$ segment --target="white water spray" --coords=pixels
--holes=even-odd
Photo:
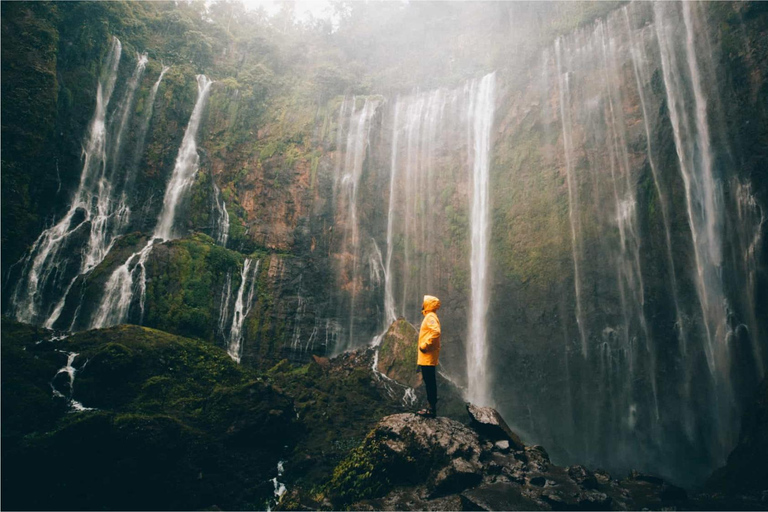
[[[468,116],[472,122],[473,150],[471,223],[471,308],[467,352],[468,398],[478,405],[488,405],[491,399],[487,376],[487,331],[488,287],[487,276],[490,227],[489,180],[491,139],[495,101],[495,72],[485,76],[479,83],[472,83],[473,97],[471,101]]]

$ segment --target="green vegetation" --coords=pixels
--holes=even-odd
[[[350,453],[333,471],[333,476],[325,488],[326,493],[335,505],[344,508],[353,503],[362,500],[382,496],[391,489],[394,480],[398,479],[398,475],[392,475],[389,466],[381,463],[385,456],[381,444],[382,440],[375,430],[370,432],[359,446],[353,449]]]
[[[77,509],[108,508],[197,509],[210,506],[262,509],[273,490],[269,484],[284,445],[292,444],[295,430],[292,400],[250,371],[235,364],[223,350],[201,342],[142,327],[126,326],[81,333],[60,341],[36,343],[47,333],[3,320],[3,433],[4,508]],[[92,410],[68,414],[66,399],[52,396],[50,381],[64,394],[69,394],[66,373],[53,378],[66,361],[63,351],[76,352],[73,398]],[[45,466],[56,470],[40,472]]]

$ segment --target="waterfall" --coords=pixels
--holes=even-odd
[[[629,49],[641,107],[646,141],[646,152],[653,179],[656,192],[659,198],[665,234],[667,265],[671,280],[670,288],[672,293],[681,350],[683,357],[687,351],[687,340],[686,327],[682,318],[679,295],[679,289],[672,250],[669,205],[668,195],[662,186],[659,172],[652,147],[651,127],[651,121],[646,98],[651,79],[648,73],[646,61],[647,57],[642,44],[636,43],[630,23],[629,10],[625,5],[623,11],[629,43]],[[644,30],[641,35],[645,34]]]
[[[145,102],[144,115],[138,130],[136,139],[137,143],[130,163],[130,167],[126,175],[121,198],[121,204],[127,204],[128,199],[126,193],[133,185],[141,160],[144,155],[145,143],[150,124],[154,110],[154,103],[161,83],[170,66],[162,66],[161,72],[153,85]]]
[[[562,44],[559,38],[555,43],[555,52],[557,64],[558,86],[560,110],[560,116],[562,123],[562,136],[566,168],[566,180],[568,192],[568,206],[571,236],[572,255],[574,268],[574,282],[576,303],[575,308],[576,320],[579,331],[582,355],[587,356],[587,341],[586,326],[582,306],[582,279],[580,262],[583,252],[581,248],[581,231],[578,206],[578,185],[574,178],[573,163],[573,146],[571,132],[570,109],[569,75],[563,69],[561,61]]]
[[[563,389],[555,407],[532,401],[538,392],[523,381],[514,384],[537,419],[535,436],[568,444],[560,456],[622,471],[629,467],[663,472],[683,482],[702,478],[723,462],[736,439],[745,395],[764,373],[764,359],[759,330],[756,251],[764,234],[763,211],[733,161],[727,124],[723,122],[720,92],[705,17],[706,3],[631,2],[592,24],[557,39],[543,54],[542,92],[527,90],[520,98],[540,110],[532,135],[521,140],[543,147],[539,154],[544,169],[551,165],[561,195],[567,291],[559,309],[567,346],[533,370],[545,374],[545,383],[561,377]],[[510,400],[515,414],[524,414],[524,404]],[[558,424],[564,410],[569,417]]]
[[[159,216],[154,233],[154,238],[159,238],[164,241],[174,239],[179,235],[175,229],[177,208],[194,182],[199,164],[199,156],[197,150],[196,138],[212,82],[203,74],[197,76],[198,94],[195,106],[191,115],[178,153],[173,171],[164,196],[163,207]]]
[[[344,165],[337,167],[339,174],[335,181],[334,192],[339,220],[344,227],[344,233],[341,247],[342,261],[340,270],[352,281],[349,283],[348,336],[347,348],[353,346],[355,337],[354,329],[356,317],[355,311],[361,276],[359,274],[360,260],[360,228],[358,214],[358,191],[368,144],[371,122],[380,102],[378,99],[366,98],[361,111],[356,111],[356,98],[353,98],[348,108],[346,100],[342,104],[340,116],[350,110],[344,157]],[[338,137],[342,139],[341,132],[343,128],[341,119]]]
[[[174,230],[176,209],[190,187],[198,170],[199,157],[197,153],[196,137],[211,84],[205,75],[197,75],[198,96],[178,152],[171,178],[166,189],[163,208],[159,216],[154,233],[143,249],[130,256],[123,265],[114,270],[106,284],[99,307],[90,324],[90,328],[103,328],[127,321],[136,291],[139,295],[140,307],[139,322],[143,320],[146,289],[146,271],[145,264],[157,239],[165,241],[173,238],[177,234]]]
[[[227,273],[225,286],[222,290],[222,294],[219,303],[219,311],[218,330],[222,337],[226,337],[227,333],[227,322],[229,318],[230,300],[232,283],[231,274]]]
[[[132,254],[123,264],[113,271],[107,282],[98,308],[90,324],[90,329],[102,328],[123,323],[128,319],[131,305],[135,294],[135,286],[141,286],[140,297],[144,298],[145,274],[145,264],[153,246],[152,240],[138,252]],[[143,319],[143,304],[140,315]],[[135,277],[135,273],[139,275],[138,282]]]
[[[245,319],[249,313],[253,304],[253,297],[255,292],[260,260],[257,260],[251,271],[252,259],[246,258],[244,262],[241,274],[241,282],[237,293],[230,330],[227,352],[237,363],[240,363],[243,349],[243,326]]]
[[[490,227],[489,179],[491,138],[495,101],[495,74],[491,73],[482,78],[479,84],[473,83],[468,117],[472,123],[473,149],[471,216],[471,307],[467,354],[468,395],[471,400],[478,405],[488,405],[491,399],[487,374],[487,328],[486,321],[488,305],[488,252]]]
[[[717,440],[715,458],[723,462],[735,435],[738,418],[733,406],[728,349],[725,343],[725,334],[728,329],[726,321],[726,302],[720,277],[722,260],[720,228],[722,213],[719,206],[723,201],[719,186],[715,181],[707,112],[707,102],[699,69],[694,39],[694,30],[690,4],[685,3],[681,6],[685,34],[678,33],[680,15],[672,6],[654,4],[655,26],[661,57],[661,63],[680,172],[684,184],[688,223],[691,232],[695,266],[694,278],[701,311],[701,323],[705,331],[704,352],[710,375],[714,382],[713,407],[715,411],[713,426]],[[684,55],[677,55],[680,47],[685,49]],[[687,377],[688,382],[693,379],[692,375]]]
[[[386,320],[384,328],[387,329],[390,324],[396,320],[395,305],[393,293],[392,270],[392,258],[394,246],[393,242],[394,224],[395,189],[397,174],[397,154],[399,130],[400,100],[398,96],[395,105],[395,110],[393,122],[390,163],[390,181],[388,207],[387,222],[387,249],[386,262],[384,274],[385,280],[385,290],[384,303]]]
[[[96,107],[89,126],[89,135],[82,153],[84,161],[79,184],[68,210],[58,223],[42,232],[25,257],[22,273],[15,287],[11,303],[12,314],[19,322],[36,323],[41,321],[47,326],[52,326],[60,314],[66,296],[78,275],[90,269],[98,256],[105,254],[103,250],[112,243],[112,235],[103,240],[95,240],[96,233],[103,233],[99,222],[104,214],[93,205],[100,206],[109,199],[98,196],[107,192],[104,187],[108,146],[107,111],[117,78],[117,73],[123,47],[117,38],[113,38],[111,47],[102,66],[102,74],[97,86]],[[85,230],[89,231],[88,245],[82,249],[83,257],[77,258],[79,240]]]
[[[77,370],[74,366],[74,361],[79,355],[79,353],[56,350],[66,355],[67,359],[65,366],[58,370],[50,384],[52,391],[54,397],[62,398],[67,400],[68,406],[71,412],[79,412],[93,410],[93,408],[89,408],[84,406],[79,402],[73,398],[74,392],[74,387],[75,375]],[[68,390],[66,394],[61,392],[56,386],[56,381],[59,375],[66,375]]]
[[[291,350],[294,352],[299,352],[302,350],[301,337],[301,324],[306,313],[307,301],[302,295],[302,290],[303,274],[299,279],[297,295],[297,306],[294,321],[293,331],[291,339]]]
[[[213,232],[214,238],[219,245],[226,247],[227,239],[228,241],[230,221],[228,212],[226,208],[226,204],[222,197],[221,192],[212,177],[213,195],[212,210],[211,214],[214,219],[214,227]]]

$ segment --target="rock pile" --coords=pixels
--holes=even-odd
[[[408,413],[391,415],[381,420],[364,441],[337,469],[328,487],[327,495],[334,507],[358,510],[600,510],[678,507],[687,499],[685,491],[655,477],[634,473],[620,483],[603,471],[591,471],[582,466],[561,467],[552,463],[545,449],[540,446],[525,446],[496,410],[467,404],[470,421],[469,427],[448,418],[427,419]]]

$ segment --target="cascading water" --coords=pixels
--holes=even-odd
[[[80,355],[77,353],[57,350],[67,356],[67,361],[65,366],[58,370],[50,384],[54,398],[55,397],[66,399],[71,412],[79,412],[92,410],[94,409],[83,406],[83,404],[74,399],[74,383],[77,370],[74,366],[74,361]],[[66,376],[67,392],[60,391],[57,387],[59,376]]]
[[[90,328],[101,328],[125,322],[128,318],[135,295],[138,291],[140,312],[139,323],[143,319],[146,288],[146,271],[145,264],[157,239],[164,241],[172,239],[177,233],[174,229],[178,204],[185,198],[186,193],[191,186],[198,169],[199,159],[197,152],[196,137],[212,82],[204,75],[197,75],[198,95],[179,150],[171,178],[166,188],[164,203],[153,234],[144,248],[133,254],[119,267],[113,272],[106,284],[99,307],[90,324]]]
[[[397,175],[397,154],[399,130],[400,102],[398,98],[395,104],[395,110],[393,124],[393,131],[391,147],[389,201],[388,199],[386,261],[384,274],[385,282],[385,288],[384,303],[386,318],[385,329],[396,320],[395,305],[393,290],[393,285],[391,277],[392,273],[392,258],[394,247],[393,241],[395,212],[394,214],[395,196],[395,187]]]
[[[154,238],[159,238],[164,241],[176,238],[181,234],[176,230],[176,210],[193,184],[199,167],[199,156],[197,150],[196,138],[212,83],[206,76],[197,74],[198,96],[181,144],[170,180],[166,188],[163,204],[154,233]]]
[[[213,181],[213,198],[211,215],[214,220],[213,234],[217,243],[223,247],[225,247],[228,239],[230,222],[229,215],[219,187]]]
[[[561,357],[540,357],[564,370],[565,394],[554,408],[549,399],[535,400],[536,391],[530,389],[511,415],[530,414],[533,437],[555,439],[568,446],[566,458],[621,471],[631,467],[649,471],[661,471],[681,481],[694,481],[723,463],[736,438],[742,397],[763,371],[754,300],[750,298],[748,253],[761,231],[761,209],[753,207],[739,180],[723,186],[728,158],[726,127],[715,125],[719,99],[710,52],[700,51],[707,42],[702,3],[629,3],[593,25],[558,39],[544,54],[543,89],[537,93],[544,139],[553,145],[541,151],[559,170],[568,209],[563,218],[570,240],[572,289],[562,308],[569,318],[562,323],[567,343]],[[560,408],[571,412],[567,422],[552,422],[561,415]],[[522,395],[527,383],[517,382]]]
[[[112,45],[103,64],[103,71],[97,87],[95,112],[89,126],[89,135],[83,151],[84,162],[79,184],[68,211],[58,223],[42,232],[25,258],[22,273],[16,285],[11,302],[11,313],[19,321],[29,323],[42,322],[50,326],[56,321],[63,305],[63,301],[77,276],[85,270],[89,270],[100,250],[108,246],[112,240],[101,240],[94,244],[94,233],[102,231],[93,228],[98,225],[91,220],[100,214],[93,206],[105,201],[98,194],[104,192],[103,181],[107,163],[108,140],[107,125],[107,110],[115,85],[123,45],[114,37]],[[72,257],[86,230],[89,230],[89,245],[81,251],[86,255],[81,258]]]
[[[386,234],[386,257],[383,262],[385,324],[381,333],[373,338],[372,346],[378,346],[391,323],[399,313],[419,325],[421,298],[426,292],[440,294],[446,286],[438,271],[442,257],[438,230],[446,228],[444,211],[453,212],[468,208],[471,219],[469,225],[457,226],[460,217],[456,215],[448,219],[454,225],[451,229],[468,229],[467,245],[473,251],[466,263],[471,275],[469,284],[474,292],[470,299],[469,341],[466,347],[467,360],[472,366],[467,375],[473,375],[472,400],[489,403],[485,368],[478,372],[487,354],[486,324],[489,220],[489,203],[488,199],[490,136],[493,122],[495,74],[491,73],[454,90],[439,89],[397,98],[392,108],[391,121],[392,130],[389,165]],[[442,183],[469,182],[473,195],[468,198],[447,193],[440,188]],[[445,163],[457,157],[467,161],[466,173],[462,176],[447,171]]]
[[[562,137],[564,150],[566,173],[566,180],[568,192],[568,208],[570,225],[574,272],[575,302],[576,300],[575,310],[576,320],[579,330],[582,354],[587,356],[587,336],[582,306],[581,291],[582,287],[581,260],[583,252],[581,248],[581,231],[578,206],[578,189],[574,179],[573,162],[573,151],[570,115],[568,104],[570,103],[569,75],[563,71],[561,60],[562,46],[560,38],[555,43],[555,51],[557,66],[558,86],[560,110],[560,116],[562,124]]]
[[[241,274],[241,281],[234,306],[233,316],[229,334],[229,339],[227,351],[231,358],[239,363],[241,361],[243,350],[243,326],[245,319],[252,308],[260,260],[257,261],[251,270],[253,259],[246,258],[243,264],[243,268]]]
[[[347,347],[337,347],[338,350],[354,346],[355,332],[355,310],[358,291],[361,286],[359,282],[360,258],[360,228],[358,214],[358,190],[369,140],[371,120],[375,113],[380,101],[374,98],[365,98],[361,111],[356,111],[357,99],[353,98],[348,108],[346,100],[342,105],[340,116],[349,108],[350,113],[347,134],[343,168],[337,167],[342,174],[335,179],[334,196],[337,202],[337,211],[340,215],[340,223],[345,227],[341,248],[341,259],[340,266],[351,281],[350,286],[348,315],[349,321]],[[339,140],[343,128],[340,119]]]
[[[128,169],[125,176],[125,181],[120,201],[121,207],[129,203],[127,191],[131,190],[141,161],[144,155],[145,143],[150,124],[154,111],[154,104],[161,83],[170,66],[162,66],[161,72],[153,85],[145,102],[144,115],[138,130],[136,139],[137,143],[130,161]]]
[[[467,355],[468,397],[478,405],[488,405],[491,400],[488,387],[487,354],[487,335],[488,283],[487,276],[490,226],[489,181],[491,134],[495,102],[495,73],[487,74],[479,83],[473,83],[471,88],[473,92],[468,116],[473,125],[472,181],[471,224],[471,307]]]
[[[231,274],[227,273],[225,285],[223,289],[219,303],[219,313],[218,328],[219,334],[226,339],[228,333],[227,328],[227,324],[229,317],[230,303],[232,284]]]

